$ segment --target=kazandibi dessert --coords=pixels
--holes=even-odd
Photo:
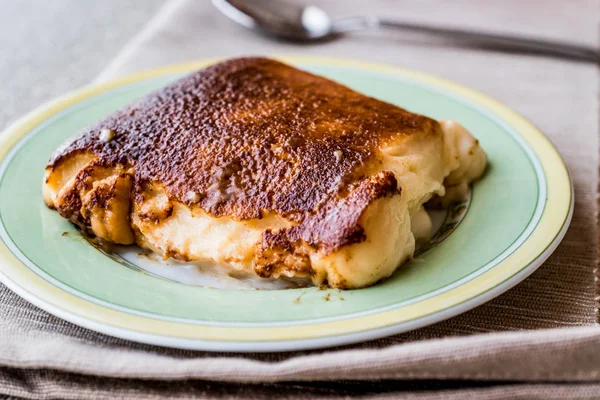
[[[268,58],[238,58],[219,63],[194,73],[102,119],[56,150],[47,165],[43,187],[44,202],[89,235],[113,244],[135,244],[169,258],[187,261],[212,261],[220,265],[267,278],[310,278],[314,284],[344,289],[367,287],[389,276],[414,254],[416,241],[429,237],[432,223],[423,205],[435,197],[439,201],[462,192],[485,171],[486,157],[477,140],[457,122],[433,120],[357,92],[335,82]]]

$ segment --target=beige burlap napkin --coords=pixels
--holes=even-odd
[[[288,398],[334,398],[356,395],[366,398],[405,398],[426,399],[451,398],[600,398],[600,330],[594,323],[594,271],[596,256],[596,187],[598,180],[598,66],[530,55],[504,53],[482,48],[462,48],[448,41],[390,32],[367,32],[337,41],[308,46],[277,42],[252,34],[224,18],[204,0],[172,0],[104,71],[99,81],[150,67],[210,57],[255,54],[316,54],[385,62],[444,76],[479,90],[511,106],[546,132],[566,160],[575,182],[576,202],[572,226],[558,250],[539,270],[514,289],[475,310],[427,328],[373,342],[337,349],[297,353],[235,355],[172,350],[137,344],[101,335],[59,320],[21,300],[4,287],[0,287],[0,393],[32,398],[187,398],[195,395],[210,398],[281,396]],[[371,13],[433,23],[540,36],[598,45],[599,2],[595,1],[454,1],[430,0],[417,2],[381,1],[323,1],[317,2],[337,16]]]

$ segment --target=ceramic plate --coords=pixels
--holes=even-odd
[[[436,119],[457,119],[479,139],[489,158],[489,167],[483,179],[475,185],[468,209],[458,227],[442,241],[424,251],[387,280],[367,289],[345,291],[310,288],[267,290],[219,288],[183,284],[151,274],[105,255],[82,238],[70,224],[42,204],[41,189],[43,171],[50,154],[61,142],[89,124],[141,96],[215,60],[163,68],[74,92],[24,117],[0,136],[0,276],[3,283],[32,303],[70,322],[107,334],[136,341],[174,347],[218,351],[285,351],[339,345],[387,336],[444,320],[492,299],[529,276],[553,251],[566,231],[572,213],[573,197],[569,174],[558,152],[540,131],[505,106],[470,89],[442,79],[389,66],[352,61],[305,57],[282,57],[286,62],[338,81],[364,93]]]

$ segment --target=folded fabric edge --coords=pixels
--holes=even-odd
[[[204,398],[220,399],[238,396],[243,393],[244,398],[259,398],[273,396],[289,399],[346,399],[350,396],[358,396],[362,399],[413,399],[417,400],[450,399],[524,399],[541,398],[549,400],[556,399],[596,399],[600,388],[600,383],[553,383],[485,382],[458,380],[448,381],[435,380],[358,382],[354,381],[289,383],[263,383],[259,382],[246,384],[193,380],[181,381],[174,385],[135,379],[127,380],[111,378],[102,378],[92,379],[75,374],[44,370],[35,371],[4,368],[0,368],[0,398],[4,398],[1,394],[9,395],[13,398],[60,398],[67,399],[96,398],[100,399],[111,398],[164,398],[175,399],[196,397],[201,393]]]
[[[156,13],[131,40],[128,41],[115,57],[102,71],[94,80],[93,83],[100,83],[117,77],[123,75],[122,68],[131,60],[134,53],[148,38],[151,38],[155,31],[166,23],[170,21],[173,13],[179,10],[185,0],[168,0],[163,5]]]
[[[3,338],[0,344],[0,366],[29,369],[45,369],[110,377],[163,380],[201,379],[228,382],[257,382],[352,380],[404,379],[456,379],[546,381],[600,381],[600,352],[590,351],[600,347],[600,329],[595,326],[537,331],[496,333],[407,343],[378,349],[353,349],[312,353],[272,362],[258,361],[246,356],[218,353],[183,352],[173,355],[123,346],[107,354],[101,346],[91,348],[82,342],[68,346],[64,345],[61,338],[56,338],[54,347],[50,348],[36,338],[22,333]],[[84,360],[76,356],[84,347],[90,356]]]

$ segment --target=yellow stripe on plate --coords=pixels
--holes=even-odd
[[[435,296],[400,308],[360,317],[323,323],[261,327],[224,327],[164,321],[110,309],[65,292],[42,278],[22,264],[9,250],[4,243],[0,244],[0,271],[7,285],[37,305],[66,319],[91,322],[90,327],[105,326],[140,333],[187,339],[225,341],[279,341],[309,339],[367,331],[414,320],[446,310],[479,296],[503,283],[527,267],[530,263],[539,258],[563,231],[569,217],[572,203],[572,189],[568,171],[558,152],[544,135],[530,123],[504,105],[482,94],[453,82],[422,73],[385,65],[340,59],[297,56],[277,56],[283,61],[293,63],[308,63],[318,65],[359,69],[384,73],[427,84],[458,95],[496,115],[521,135],[538,156],[548,181],[548,198],[539,224],[527,240],[514,252],[492,269],[458,287]],[[219,61],[214,59],[205,61],[182,64],[139,73],[111,82],[81,89],[63,97],[30,113],[7,129],[0,137],[0,160],[28,132],[57,113],[88,98],[114,88],[150,78],[195,70]]]

